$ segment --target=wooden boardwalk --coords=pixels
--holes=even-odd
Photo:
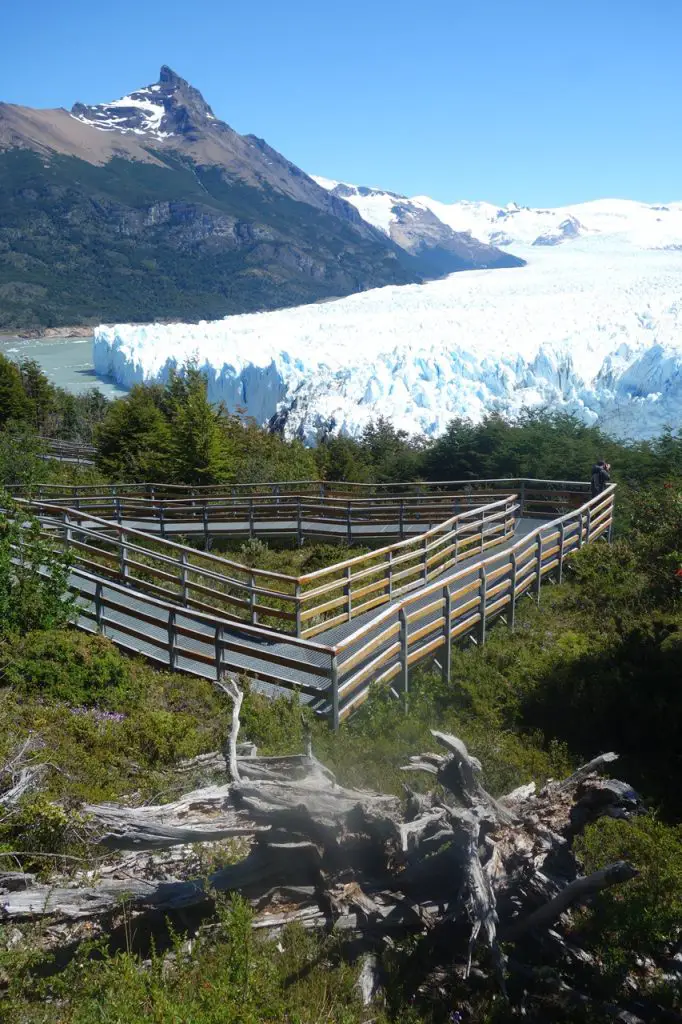
[[[550,482],[506,481],[508,492],[503,498],[482,483],[478,490],[438,495],[362,498],[363,510],[352,506],[350,526],[393,543],[302,577],[263,572],[159,536],[158,498],[134,498],[135,508],[121,503],[122,495],[91,495],[76,508],[70,494],[29,503],[47,531],[75,553],[71,584],[79,599],[79,628],[106,634],[121,648],[144,656],[154,663],[212,679],[224,672],[244,672],[271,693],[294,689],[335,727],[365,701],[371,684],[389,685],[398,696],[407,692],[411,667],[436,656],[445,677],[449,677],[451,643],[469,636],[483,645],[489,623],[502,616],[513,629],[517,602],[527,593],[539,600],[543,583],[551,576],[560,580],[566,558],[583,544],[610,537],[615,487],[590,500],[584,484],[556,483],[542,493]],[[340,523],[334,497],[325,508],[305,495],[296,498],[298,514],[271,515],[270,496],[259,507],[264,513],[243,518],[242,499],[224,495],[210,498],[221,516],[208,522],[220,535],[228,525],[248,523],[249,536],[268,536],[274,521],[279,534],[300,538],[307,508],[314,508],[316,523],[327,514],[329,535],[348,538],[348,499],[344,498],[344,521]],[[162,522],[196,522],[197,533],[205,534],[206,502],[195,497],[163,508]],[[548,519],[538,514],[539,501],[548,501]],[[434,526],[434,516],[460,509]],[[92,513],[112,511],[118,500],[117,514],[106,517]]]

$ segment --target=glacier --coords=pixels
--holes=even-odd
[[[677,203],[663,225],[647,214],[635,223],[612,214],[607,230],[589,223],[583,232],[563,234],[558,245],[531,245],[526,227],[523,240],[514,241],[514,253],[527,260],[526,268],[468,271],[424,284],[380,288],[337,300],[195,324],[102,325],[94,331],[94,370],[127,388],[142,381],[163,381],[171,370],[192,359],[207,374],[210,399],[265,424],[276,419],[288,435],[313,443],[326,431],[357,435],[370,420],[384,415],[400,430],[438,436],[454,416],[478,421],[491,410],[512,416],[525,407],[547,406],[573,414],[619,437],[642,439],[658,435],[665,427],[682,428],[682,224],[682,206]],[[547,228],[546,211],[536,211],[535,223]],[[557,211],[552,224],[563,224],[565,211]]]

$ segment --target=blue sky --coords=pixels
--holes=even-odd
[[[379,0],[320,2],[305,0],[195,0],[191,3],[72,0],[0,1],[4,45],[0,73],[0,99],[35,106],[70,106],[74,101],[97,102],[115,98],[157,79],[160,64],[167,63],[201,90],[217,114],[239,131],[256,133],[309,172],[412,194],[424,193],[447,202],[463,198],[546,206],[611,196],[652,201],[682,200],[681,74],[682,0],[425,0],[421,4]]]

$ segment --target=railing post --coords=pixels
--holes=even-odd
[[[184,550],[180,555],[181,571],[181,589],[182,601],[185,606],[188,602],[188,558],[187,554]]]
[[[174,609],[169,609],[168,626],[169,665],[172,671],[177,669],[177,654],[175,641],[176,639],[176,613]]]
[[[121,578],[125,583],[129,575],[127,546],[126,541],[127,535],[125,531],[122,531],[120,535],[120,564],[119,574]]]
[[[102,595],[103,585],[101,581],[97,581],[95,588],[95,617],[98,630],[101,631],[103,626],[102,601]]]
[[[298,581],[295,585],[295,603],[296,625],[296,636],[300,638],[302,630],[302,602],[301,585]]]
[[[120,497],[117,496],[115,499],[115,517],[119,525],[120,525],[122,521],[121,504]]]
[[[483,646],[486,642],[487,594],[487,572],[485,566],[481,566],[479,571],[480,581],[480,598],[479,611],[480,615],[479,630],[479,637],[478,639],[479,645]]]
[[[68,550],[72,541],[72,531],[69,518],[67,512],[63,512],[63,519],[65,530],[65,546],[67,550]]]
[[[591,506],[588,505],[586,516],[586,538],[585,536],[586,543],[590,543],[591,525],[591,513],[592,511]]]
[[[159,522],[160,534],[162,538],[165,537],[164,507],[162,502],[160,502],[159,507]]]
[[[351,511],[351,503],[349,499],[347,506],[347,541],[349,546],[352,546],[352,534]]]
[[[204,498],[202,508],[202,515],[203,525],[204,539],[205,549],[208,545],[209,535],[208,512],[208,509],[206,500]]]
[[[579,550],[582,547],[583,541],[583,516],[582,512],[579,512],[578,517],[578,531],[577,546]]]
[[[297,498],[297,539],[298,547],[301,548],[303,543],[302,523],[301,502],[301,497],[300,494]]]
[[[507,624],[512,631],[515,627],[516,593],[517,579],[517,554],[515,550],[511,552],[511,582],[510,601]]]
[[[254,572],[251,572],[249,582],[250,590],[249,594],[250,620],[252,625],[256,625],[258,622],[258,617],[255,587],[256,589],[256,578]]]
[[[338,731],[340,719],[339,696],[338,673],[338,659],[336,654],[331,655],[331,681],[330,679],[332,702],[332,727],[334,731]]]
[[[350,622],[352,618],[352,589],[351,578],[352,570],[351,566],[346,566],[344,573],[345,581],[344,588],[344,596],[346,600],[347,618]]]
[[[525,479],[520,479],[519,508],[520,516],[522,519],[525,509],[525,489],[526,483]]]
[[[428,536],[425,535],[423,542],[423,578],[425,584],[428,580]]]
[[[452,613],[452,601],[449,586],[445,585],[443,589],[444,605],[444,628],[445,648],[442,661],[442,676],[444,684],[449,681],[451,673],[452,654],[450,637]]]
[[[560,532],[559,549],[559,560],[557,578],[558,583],[562,584],[563,574],[564,548],[565,546],[565,522],[562,520],[559,527]]]
[[[401,540],[404,539],[404,499],[401,498],[400,502],[399,521],[399,531]]]
[[[253,500],[253,496],[250,496],[249,501],[249,534],[250,538],[254,538],[254,515]]]
[[[543,542],[542,534],[538,533],[537,538],[536,572],[536,594],[537,602],[540,602],[542,579]]]
[[[405,610],[402,606],[399,611],[399,638],[401,650],[401,666],[400,681],[403,697],[406,712],[408,708],[409,682],[408,643],[408,628],[407,615]]]
[[[612,544],[613,520],[614,500],[612,495],[610,500],[609,513],[610,518],[609,521],[609,525],[607,533],[607,543]]]
[[[393,570],[393,551],[390,547],[387,553],[387,565],[388,587],[388,598],[390,602],[392,600],[393,584],[392,578]]]
[[[216,676],[216,680],[220,680],[222,671],[222,661],[221,638],[221,629],[220,625],[216,625],[215,630],[214,644],[215,648],[214,653],[214,660]]]

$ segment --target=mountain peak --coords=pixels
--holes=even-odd
[[[116,131],[126,134],[144,135],[156,139],[163,139],[172,136],[186,136],[195,137],[214,127],[221,126],[200,92],[168,66],[163,64],[157,82],[137,90],[117,100],[107,103],[91,105],[75,103],[71,111],[72,116],[84,123],[103,131]]]
[[[158,84],[171,86],[175,88],[188,85],[187,81],[182,78],[171,68],[167,65],[161,65]]]

